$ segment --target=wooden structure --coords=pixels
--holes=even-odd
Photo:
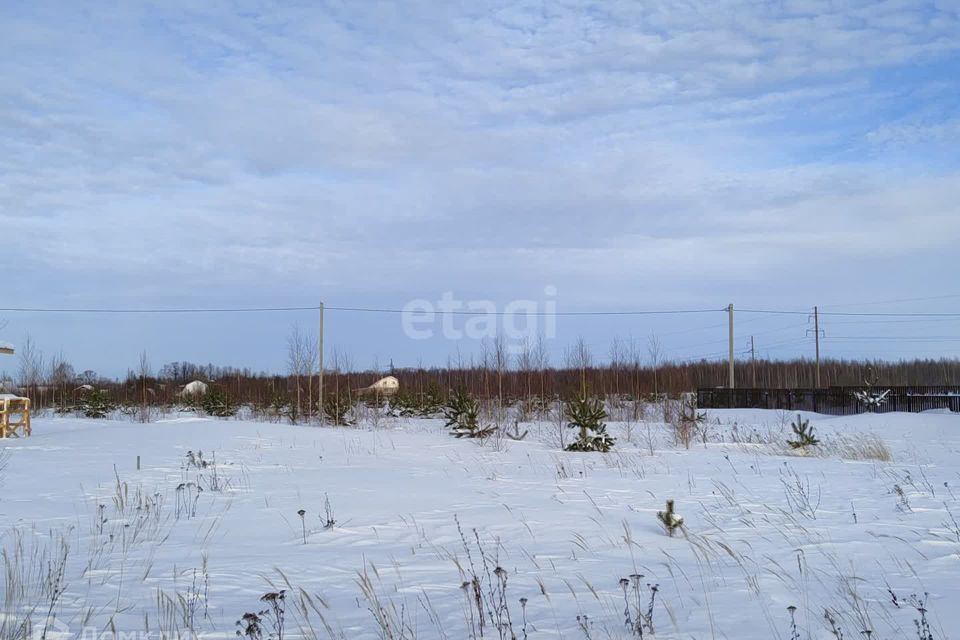
[[[0,393],[0,438],[27,436],[31,435],[30,406],[30,399],[13,395]],[[13,355],[14,351],[13,346],[0,341],[0,354]]]
[[[30,400],[8,394],[0,394],[0,438],[31,436],[30,408]]]
[[[960,412],[960,386],[888,386],[879,385],[872,387],[831,387],[823,389],[741,389],[713,388],[699,389],[697,393],[697,404],[700,409],[719,408],[753,408],[778,409],[794,411],[803,410],[835,415],[850,415],[869,412],[881,413],[892,412],[918,412],[936,410]],[[869,406],[856,392],[880,393],[887,392],[883,402],[878,406]]]

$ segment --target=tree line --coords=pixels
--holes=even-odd
[[[614,348],[606,361],[599,364],[581,341],[568,350],[561,365],[551,365],[544,352],[533,348],[511,356],[499,343],[467,362],[450,360],[445,366],[401,368],[390,366],[357,370],[347,355],[333,350],[324,372],[324,396],[349,397],[381,377],[392,374],[400,381],[401,395],[445,400],[452,389],[461,389],[478,398],[522,399],[570,398],[581,395],[619,396],[637,399],[678,394],[702,388],[727,386],[729,365],[724,361],[674,362],[662,357],[654,347],[646,361],[619,357]],[[284,403],[297,406],[298,414],[307,415],[318,407],[319,391],[318,361],[315,343],[296,330],[288,337],[288,369],[282,373],[257,372],[248,368],[177,362],[166,363],[154,371],[145,352],[124,379],[107,379],[90,370],[76,372],[60,353],[47,359],[29,338],[19,349],[16,378],[0,381],[4,390],[27,394],[37,407],[66,406],[92,387],[105,390],[120,404],[167,405],[180,403],[182,386],[196,379],[223,391],[237,404],[263,405]],[[867,382],[892,386],[960,385],[960,360],[943,358],[894,361],[829,359],[820,363],[821,386],[862,386]],[[815,362],[802,359],[737,361],[735,377],[737,388],[813,388],[815,384]]]

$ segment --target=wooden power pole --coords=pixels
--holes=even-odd
[[[321,426],[325,422],[323,389],[324,385],[324,303],[321,302],[319,308],[319,323],[318,346],[318,389],[320,422]]]
[[[729,377],[728,386],[731,390],[735,388],[734,361],[734,306],[731,302],[728,307],[729,323]]]
[[[821,386],[820,363],[820,334],[818,312],[818,307],[814,306],[815,342],[815,359],[816,363],[815,368],[815,385],[818,390]]]

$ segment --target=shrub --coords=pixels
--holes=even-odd
[[[682,517],[678,515],[674,512],[674,500],[671,499],[666,501],[666,510],[657,513],[658,518],[665,528],[668,534],[672,537],[676,530],[682,528],[684,522]]]
[[[85,417],[89,418],[100,419],[106,418],[109,414],[115,410],[117,405],[110,399],[107,391],[102,389],[94,389],[85,392],[82,397],[78,407]]]
[[[349,394],[329,394],[323,401],[322,409],[325,416],[334,426],[346,426],[352,424],[349,414],[352,408],[352,403]]]
[[[434,385],[429,385],[426,390],[419,392],[413,392],[403,389],[389,401],[393,415],[400,417],[411,417],[415,416],[426,417],[434,416],[443,409],[441,395],[438,388]]]
[[[601,401],[596,398],[590,398],[584,395],[569,402],[566,407],[566,412],[569,428],[578,429],[578,438],[573,442],[566,446],[565,450],[586,452],[591,451],[607,452],[615,445],[615,440],[606,431],[606,426],[603,421],[607,414]]]
[[[405,390],[402,390],[390,400],[390,408],[393,415],[397,417],[414,417],[417,413],[417,402],[415,396]]]
[[[208,415],[218,417],[229,417],[234,416],[237,412],[237,408],[224,390],[219,387],[210,387],[207,392],[200,401],[200,405],[203,411]]]
[[[706,414],[697,410],[697,403],[695,394],[685,394],[679,405],[678,411],[672,412],[670,423],[674,430],[675,436],[678,444],[682,444],[685,448],[689,449],[691,441],[698,432],[702,432],[706,442],[705,416]]]
[[[442,409],[443,404],[442,395],[439,388],[435,385],[431,383],[426,390],[419,394],[419,404],[418,409],[421,416],[426,417],[433,416],[439,413]]]

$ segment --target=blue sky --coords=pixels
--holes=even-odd
[[[545,286],[556,286],[559,310],[721,308],[731,301],[744,308],[959,311],[956,247],[960,236],[960,2],[787,1],[773,3],[697,0],[688,2],[208,3],[3,3],[0,10],[0,232],[17,238],[2,253],[3,307],[124,307],[329,305],[391,307],[453,291],[460,299],[540,300]],[[28,333],[48,352],[62,350],[77,368],[122,373],[145,348],[156,364],[177,359],[282,369],[285,337],[293,323],[311,331],[314,314],[177,318],[44,316],[4,312],[1,338],[19,344]],[[405,339],[396,316],[329,313],[327,343],[351,355],[355,365],[442,363],[449,354],[479,352],[478,343]],[[613,336],[662,334],[668,356],[683,358],[723,352],[724,317],[560,319],[554,360],[580,335],[603,357]],[[885,357],[960,355],[960,340],[835,341],[826,354]],[[826,325],[828,337],[960,337],[956,321]],[[737,334],[765,333],[771,357],[810,352],[802,318],[757,317]]]

